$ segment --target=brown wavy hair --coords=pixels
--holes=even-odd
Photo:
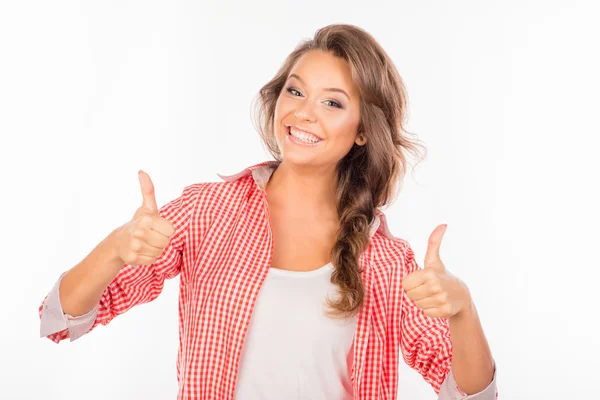
[[[370,224],[374,221],[376,208],[391,204],[400,190],[402,179],[405,175],[407,160],[405,151],[418,157],[420,147],[426,155],[426,149],[404,129],[404,122],[407,116],[407,95],[403,81],[391,59],[375,39],[362,28],[345,24],[333,24],[317,30],[313,38],[302,40],[284,62],[274,77],[260,89],[255,102],[255,125],[267,149],[278,162],[283,160],[274,135],[274,116],[276,103],[293,66],[302,55],[313,50],[326,51],[346,61],[350,66],[353,80],[359,89],[360,101],[360,120],[357,133],[365,135],[367,142],[362,146],[355,144],[337,165],[337,209],[340,225],[337,238],[331,252],[331,258],[334,270],[330,281],[339,287],[340,298],[334,301],[327,299],[327,304],[334,310],[327,313],[331,317],[349,317],[356,314],[364,302],[364,290],[358,256],[368,247]]]

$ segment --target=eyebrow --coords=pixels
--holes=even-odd
[[[350,98],[348,94],[343,89],[337,88],[326,88],[323,90],[341,93],[344,94],[350,101]],[[301,83],[305,84],[305,83],[301,77],[296,74],[293,73],[288,76],[288,79],[293,77],[294,78],[298,79]]]

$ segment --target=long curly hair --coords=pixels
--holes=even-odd
[[[276,103],[292,68],[301,56],[312,50],[326,51],[346,61],[350,66],[353,80],[359,89],[360,101],[360,120],[357,133],[365,135],[367,142],[362,146],[355,144],[337,165],[337,186],[336,191],[337,209],[340,225],[337,238],[331,252],[331,258],[334,269],[330,281],[337,286],[340,296],[336,301],[326,299],[329,307],[328,316],[335,318],[351,317],[357,313],[364,301],[364,290],[359,263],[359,256],[369,245],[369,228],[376,215],[376,209],[390,204],[400,191],[402,179],[405,175],[407,160],[405,152],[409,152],[418,157],[420,148],[426,154],[426,148],[403,127],[407,114],[407,95],[403,81],[391,59],[375,39],[362,28],[345,24],[332,24],[317,30],[313,38],[302,40],[284,62],[274,77],[261,88],[255,100],[255,125],[267,149],[278,162],[283,160],[274,135],[274,118]]]

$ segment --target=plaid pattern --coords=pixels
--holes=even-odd
[[[152,301],[161,293],[165,280],[180,275],[179,310],[179,347],[177,369],[179,386],[178,399],[233,399],[240,355],[255,301],[269,268],[272,255],[272,243],[264,185],[278,162],[268,161],[250,167],[232,176],[220,176],[225,182],[198,183],[185,187],[181,195],[160,208],[159,214],[173,223],[176,231],[169,245],[153,264],[134,267],[126,264],[104,292],[89,331],[101,324],[105,325],[134,306]],[[370,245],[358,260],[364,270],[362,275],[366,290],[365,303],[358,315],[354,346],[354,363],[350,372],[355,399],[397,399],[398,364],[401,354],[407,364],[421,374],[437,394],[450,372],[452,350],[448,319],[427,317],[407,296],[401,285],[402,278],[419,268],[408,241],[391,236],[384,215],[379,209],[371,230]],[[63,329],[45,336],[57,343],[69,337],[71,329]],[[46,298],[39,309],[40,317],[46,307]],[[74,324],[78,318],[68,318]],[[452,379],[447,384],[456,385]]]

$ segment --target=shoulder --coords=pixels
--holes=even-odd
[[[371,248],[371,263],[374,268],[388,274],[398,274],[402,276],[407,275],[418,267],[415,262],[415,257],[414,252],[409,242],[403,238],[393,236],[389,230],[385,221],[385,216],[383,216],[381,225],[371,238],[370,244]]]
[[[209,182],[200,182],[191,184],[185,187],[183,195],[191,200],[194,208],[212,212],[223,210],[229,210],[244,203],[244,200],[249,198],[258,189],[258,185],[267,180],[273,166],[278,163],[274,161],[265,161],[263,162],[249,166],[238,172],[230,175],[217,174],[221,181]]]
[[[371,239],[372,253],[372,261],[379,264],[392,263],[402,263],[409,255],[412,251],[411,247],[408,241],[402,238],[396,237],[389,237],[379,232],[376,232]]]
[[[227,207],[235,203],[252,189],[252,180],[250,176],[245,176],[233,181],[209,182],[198,182],[187,185],[183,190],[182,196],[189,200],[191,205],[196,209],[209,210],[217,209],[223,207]]]

